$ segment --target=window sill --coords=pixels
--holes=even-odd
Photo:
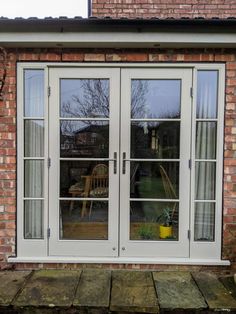
[[[210,259],[201,259],[179,258],[131,258],[133,257],[127,258],[119,257],[115,258],[103,257],[105,258],[97,257],[69,257],[53,256],[48,257],[9,257],[8,260],[9,263],[89,263],[99,263],[104,264],[102,263],[119,264],[155,264],[178,265],[198,265],[221,266],[230,266],[230,260]]]

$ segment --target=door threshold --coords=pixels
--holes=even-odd
[[[127,257],[73,257],[51,256],[46,257],[9,257],[8,260],[9,263],[86,263],[91,264],[96,263],[125,264],[149,264],[184,265],[209,265],[230,266],[230,260],[212,259],[201,259],[179,258],[161,258]]]

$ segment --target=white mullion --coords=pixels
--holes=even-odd
[[[156,199],[152,198],[154,199],[148,198],[130,198],[130,201],[134,201],[147,202],[145,201],[150,202],[179,202],[179,199],[162,199],[154,198]]]
[[[45,118],[46,117],[31,117],[27,116],[29,117],[24,116],[23,119],[24,120],[41,120],[42,121],[43,120],[44,122]]]
[[[59,197],[59,200],[62,201],[109,201],[109,198],[94,198],[90,197],[92,198],[86,197],[88,198],[84,197],[85,198],[81,197]]]
[[[194,200],[194,203],[216,203],[216,200],[203,200],[198,199]]]
[[[195,159],[195,162],[210,162],[214,163],[217,162],[217,159]]]
[[[62,121],[103,121],[107,122],[105,121],[110,121],[110,118],[92,118],[86,117],[88,118],[84,117],[83,118],[79,117],[81,118],[77,117],[79,118],[73,117],[60,117],[59,120]]]
[[[160,159],[156,158],[157,159],[150,159],[146,158],[148,159],[138,158],[131,158],[127,160],[126,158],[126,161],[131,162],[135,162],[139,161],[143,162],[147,161],[145,162],[178,162],[181,160],[179,159],[162,159],[164,158]]]
[[[108,161],[111,159],[107,158],[80,158],[70,157],[72,158],[68,157],[60,157],[59,160],[62,161]]]
[[[171,119],[165,118],[133,118],[129,120],[132,122],[166,122],[164,121],[171,122],[181,122],[181,119],[179,118],[173,119],[169,118]]]

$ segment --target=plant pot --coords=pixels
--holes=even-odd
[[[160,225],[159,234],[160,239],[165,239],[171,237],[172,237],[172,233],[173,231],[172,226],[168,226]]]

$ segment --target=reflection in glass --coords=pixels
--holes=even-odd
[[[153,198],[170,199],[174,199],[178,198],[179,192],[179,162],[130,162],[130,198]]]
[[[25,70],[24,73],[24,113],[25,117],[43,117],[44,113],[44,71],[42,70]]]
[[[197,122],[196,133],[196,158],[199,159],[215,159],[216,157],[216,122]]]
[[[108,240],[108,203],[107,201],[60,201],[60,239],[69,240]],[[86,212],[82,211],[86,206]],[[71,209],[72,202],[73,202],[73,208]]]
[[[44,165],[42,160],[25,160],[24,179],[24,196],[27,197],[43,197],[43,175]]]
[[[109,123],[102,121],[77,121],[65,120],[61,121],[61,125],[60,129],[61,133],[60,140],[60,147],[61,157],[67,157],[90,158],[109,158]]]
[[[177,202],[155,202],[151,201],[147,202],[137,201],[131,201],[130,204],[130,240],[158,241],[163,240],[175,241],[178,240],[178,222],[179,210]]]
[[[180,129],[180,122],[162,121],[164,122],[131,122],[131,158],[161,158],[159,159],[168,158],[168,159],[175,158],[179,158]]]
[[[44,122],[41,120],[25,120],[24,123],[24,151],[25,157],[43,157],[44,155]]]
[[[199,70],[197,76],[197,118],[217,118],[217,109],[218,101],[217,97],[218,89],[218,71],[214,70],[215,71],[211,71]]]
[[[24,238],[29,239],[39,239],[43,238],[43,201],[39,200],[26,200],[28,201],[24,201]]]
[[[197,241],[214,241],[215,233],[215,204],[213,203],[204,203],[200,202],[195,204],[195,208],[194,227],[194,240]]]
[[[141,119],[150,118],[180,118],[180,107],[181,101],[180,97],[181,93],[181,80],[149,80],[133,79],[131,85],[131,118],[143,118]]]
[[[61,79],[60,82],[60,116],[63,117],[86,118],[96,118],[100,117],[107,118],[109,117],[109,79]]]
[[[60,161],[60,197],[77,197],[81,198],[85,197],[102,198],[107,198],[109,194],[109,175],[108,162],[95,161],[86,161]]]
[[[198,200],[214,200],[215,198],[215,162],[196,162],[195,184],[195,199]]]

